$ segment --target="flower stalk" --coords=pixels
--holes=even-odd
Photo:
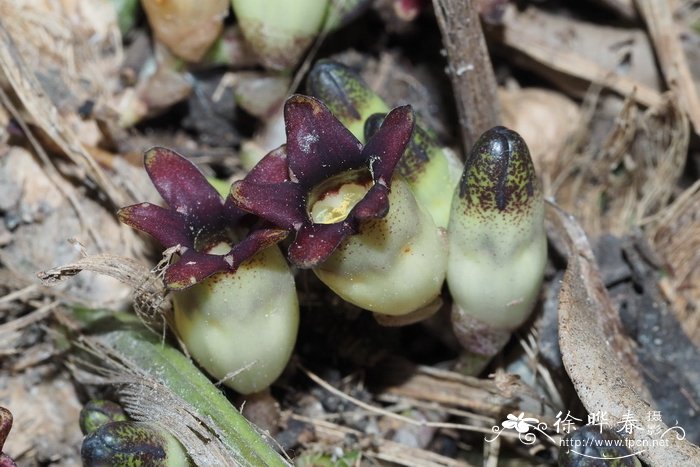
[[[527,319],[536,302],[543,278],[547,247],[544,226],[544,202],[542,190],[526,145],[518,134],[503,127],[495,127],[482,135],[472,149],[453,200],[448,233],[450,252],[447,271],[447,281],[454,303],[452,314],[453,327],[460,342],[470,356],[465,362],[467,372],[478,373],[505,344],[511,333]]]

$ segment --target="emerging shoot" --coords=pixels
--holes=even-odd
[[[511,333],[527,319],[537,299],[542,281],[546,259],[546,237],[544,229],[544,202],[542,190],[526,145],[518,134],[503,127],[495,127],[482,135],[473,147],[453,200],[448,232],[450,252],[447,276],[448,285],[454,301],[452,319],[455,332],[461,344],[473,358],[466,364],[470,373],[478,373],[507,341]]]

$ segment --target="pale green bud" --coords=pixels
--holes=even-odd
[[[448,231],[450,254],[448,264],[447,281],[454,303],[452,320],[458,339],[467,350],[484,358],[481,367],[505,344],[510,333],[527,319],[537,299],[543,277],[547,249],[544,225],[544,202],[542,190],[526,145],[518,134],[503,127],[496,127],[483,134],[473,148],[453,200]]]
[[[364,221],[358,234],[347,237],[327,260],[314,269],[317,276],[344,300],[376,313],[396,316],[412,313],[431,304],[439,296],[444,279],[447,259],[446,240],[429,215],[416,201],[407,183],[400,177],[393,177],[389,198],[389,211],[384,218]]]
[[[320,31],[324,23],[329,5],[329,0],[299,0],[295,1],[283,0],[231,0],[234,12],[244,37],[264,66],[272,69],[283,70],[292,68],[297,65],[306,50]]]
[[[244,263],[234,272],[221,272],[187,289],[174,293],[175,325],[180,337],[195,360],[215,378],[224,380],[224,384],[241,393],[246,394],[257,392],[266,388],[281,374],[291,355],[297,335],[299,315],[297,297],[292,275],[286,261],[277,247],[273,246],[261,251]]]
[[[365,9],[370,6],[372,0],[336,0],[330,2],[327,16],[323,28],[326,31],[331,31],[341,27],[351,21],[361,13]]]
[[[107,423],[117,421],[126,421],[128,418],[122,407],[118,404],[114,402],[106,400],[91,400],[81,409],[79,421],[81,430],[85,435],[92,433]]]
[[[126,34],[132,29],[136,22],[136,18],[138,13],[138,6],[139,0],[111,0],[111,2],[114,6],[117,14],[118,24],[122,35]]]

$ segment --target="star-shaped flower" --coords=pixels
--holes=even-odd
[[[179,245],[179,260],[169,265],[165,274],[165,283],[171,289],[183,289],[195,284],[218,272],[236,270],[238,266],[259,251],[279,241],[287,235],[286,231],[278,229],[262,229],[250,231],[247,236],[242,237],[243,227],[242,222],[246,213],[235,207],[229,197],[225,201],[209,183],[201,172],[189,161],[172,150],[156,146],[145,153],[144,164],[147,172],[156,188],[170,208],[165,208],[149,203],[141,203],[122,208],[117,214],[122,222],[150,235],[167,249]]]
[[[235,183],[232,187],[231,196],[238,207],[269,221],[282,228],[295,231],[296,235],[288,251],[288,257],[296,265],[303,268],[312,268],[325,261],[348,235],[359,233],[362,221],[385,217],[389,209],[388,197],[395,168],[410,139],[414,124],[414,117],[410,106],[399,107],[389,113],[381,127],[364,146],[336,119],[324,104],[310,96],[294,95],[287,100],[284,108],[287,144],[264,157],[244,180]]]

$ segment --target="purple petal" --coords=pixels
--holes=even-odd
[[[287,181],[289,180],[289,169],[287,157],[286,146],[283,145],[264,156],[246,176],[245,180],[261,183],[273,183]]]
[[[377,182],[354,207],[347,217],[360,221],[368,219],[384,218],[389,210],[388,187]]]
[[[169,265],[166,271],[164,280],[167,287],[172,290],[179,290],[187,288],[200,282],[215,273],[230,270],[230,264],[226,261],[227,255],[212,255],[195,251],[194,249],[187,249],[176,263]]]
[[[242,263],[260,251],[281,241],[288,235],[289,231],[278,229],[262,229],[250,232],[243,240],[234,246],[230,254],[232,257],[232,267],[234,270]]]
[[[183,253],[179,261],[169,266],[165,275],[165,283],[170,289],[177,290],[189,287],[218,272],[226,271],[235,272],[240,265],[260,251],[279,242],[288,235],[287,231],[276,229],[261,229],[250,233],[247,237],[237,244],[226,255],[215,255],[198,252],[192,249]]]
[[[356,228],[349,222],[341,222],[333,224],[306,224],[299,231],[295,239],[290,246],[288,252],[288,258],[295,265],[300,268],[312,268],[327,260],[333,252],[347,236],[356,232]]]
[[[332,114],[320,101],[307,96],[293,95],[286,101],[284,110],[287,139],[287,152],[290,172],[305,188],[309,189],[331,176],[347,170],[360,168],[366,165],[366,160],[361,151],[362,145]]]
[[[170,149],[159,147],[155,147],[146,152],[144,158],[145,167],[157,190],[170,207],[190,219],[199,226],[209,224],[222,213],[223,200],[193,163]]]
[[[365,158],[370,161],[370,168],[375,182],[390,186],[394,170],[399,160],[403,154],[410,140],[414,124],[414,115],[410,106],[404,106],[393,109],[387,116],[379,129],[368,141],[362,152]]]
[[[308,215],[306,211],[306,194],[298,184],[288,181],[277,183],[258,183],[246,179],[233,183],[230,196],[239,208],[265,219],[282,228],[297,230],[303,222],[308,222]]]
[[[150,235],[166,248],[169,248],[178,244],[189,247],[193,247],[194,240],[189,234],[189,230],[184,216],[178,212],[148,203],[142,203],[124,207],[118,211],[118,216],[121,222]]]
[[[229,225],[236,225],[240,219],[247,214],[236,206],[230,196],[228,196],[225,201],[223,210],[225,219],[227,219]]]

